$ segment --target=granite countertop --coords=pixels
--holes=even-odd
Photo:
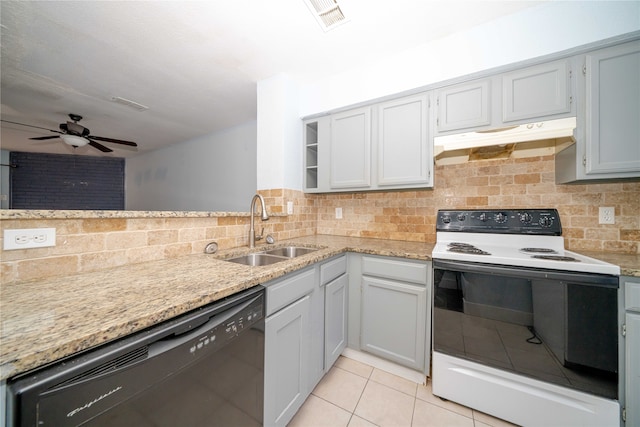
[[[250,212],[201,211],[133,211],[111,210],[39,210],[17,209],[0,209],[0,219],[6,220],[11,219],[79,219],[96,218],[100,219],[123,218],[195,218],[232,217],[250,217]],[[270,216],[287,216],[283,213],[270,213]]]
[[[230,295],[347,251],[424,260],[430,260],[433,244],[423,243],[319,235],[279,242],[269,248],[291,244],[319,247],[318,251],[293,259],[262,267],[250,267],[221,260],[248,251],[248,247],[218,252],[214,255],[200,254],[174,259],[133,264],[104,271],[2,285],[0,304],[0,379],[4,379],[127,335]]]
[[[433,244],[352,237],[317,235],[279,242],[269,248],[293,244],[321,248],[317,251],[293,259],[262,267],[250,267],[221,260],[248,252],[248,248],[237,248],[220,252],[214,255],[200,254],[174,259],[139,263],[103,271],[2,285],[0,302],[0,379],[4,379],[127,335],[256,285],[262,284],[304,267],[344,252],[353,252],[430,261]],[[583,254],[621,266],[621,275],[640,277],[640,254],[586,253]],[[251,251],[260,251],[264,246]]]
[[[609,263],[620,266],[620,275],[625,276],[640,277],[640,254],[629,254],[606,252],[601,252],[581,251],[578,253]]]

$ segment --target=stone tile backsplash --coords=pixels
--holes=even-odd
[[[435,215],[438,208],[557,208],[561,216],[566,247],[571,250],[605,251],[636,254],[640,252],[640,182],[624,182],[593,184],[555,185],[554,156],[521,159],[487,160],[459,165],[445,165],[435,167],[435,187],[430,190],[320,194],[306,195],[297,190],[275,189],[262,191],[271,218],[267,222],[257,221],[257,229],[280,240],[317,234],[328,234],[423,242],[435,242]],[[201,252],[209,241],[217,241],[221,249],[246,246],[248,242],[249,216],[245,213],[208,217],[182,217],[178,214],[169,217],[83,218],[73,215],[69,219],[27,218],[2,219],[0,229],[56,227],[57,243],[55,247],[0,252],[1,283],[94,271],[133,263],[177,257]],[[598,225],[598,209],[601,205],[615,207],[616,223],[612,225]],[[294,202],[294,215],[286,215],[287,201]],[[335,207],[342,207],[343,219],[335,219]]]
[[[455,165],[435,166],[435,184],[432,190],[335,194],[315,195],[317,215],[317,233],[429,242],[435,242],[435,217],[437,209],[490,208],[558,208],[561,217],[566,248],[571,250],[606,251],[626,253],[640,253],[640,182],[626,182],[562,185],[555,185],[555,164],[553,156],[516,159],[492,160]],[[615,210],[615,225],[598,225],[598,210],[599,206],[613,206]],[[342,207],[343,219],[335,219],[335,207]]]
[[[224,249],[248,245],[249,214],[230,214],[226,216],[214,217],[122,218],[21,219],[3,219],[0,223],[0,229],[12,229],[56,227],[56,247],[4,251],[0,252],[1,283],[5,283],[107,269],[133,263],[173,258],[202,252],[207,243],[216,240],[220,249]],[[271,234],[278,240],[300,237],[315,234],[315,219],[311,200],[305,199],[303,192],[277,189],[262,191],[270,218],[266,223],[256,219],[256,228],[259,233],[264,225],[264,235]],[[286,209],[286,201],[294,201],[294,215],[286,216],[282,214]]]

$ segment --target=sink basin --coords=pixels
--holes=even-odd
[[[263,266],[268,265],[287,260],[288,258],[280,256],[272,255],[264,253],[254,253],[228,259],[225,260],[227,261],[250,266]]]
[[[289,246],[243,255],[227,259],[225,261],[252,266],[264,266],[287,260],[293,258],[318,250],[317,248],[312,248],[292,246]]]
[[[293,258],[313,252],[318,249],[303,247],[290,246],[269,250],[265,252],[267,254],[281,256],[289,258]]]

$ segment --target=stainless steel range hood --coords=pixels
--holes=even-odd
[[[562,139],[564,142],[569,138],[573,140],[576,126],[576,117],[566,118],[513,126],[509,127],[442,136],[434,138],[434,154],[436,158],[445,152],[494,146],[503,146],[525,142]]]

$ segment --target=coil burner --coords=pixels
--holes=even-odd
[[[572,257],[557,255],[532,255],[532,258],[550,260],[568,262],[580,262],[580,260]]]
[[[553,249],[547,248],[543,248],[528,247],[524,248],[521,248],[520,251],[526,253],[547,254],[555,254],[558,252]]]
[[[452,242],[447,245],[447,250],[451,252],[463,253],[467,254],[486,255],[491,255],[490,253],[482,250],[472,245],[467,243],[457,242]]]

